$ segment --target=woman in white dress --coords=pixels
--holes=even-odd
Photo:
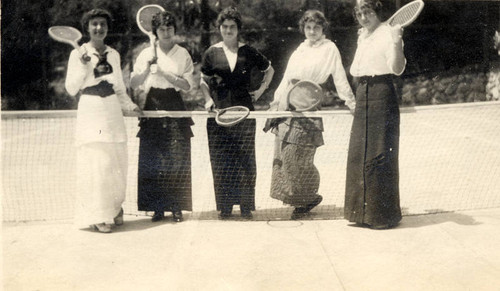
[[[276,136],[271,187],[271,197],[295,207],[291,219],[301,218],[322,201],[322,196],[318,194],[320,175],[314,164],[316,149],[324,144],[323,137],[323,124],[321,118],[287,118],[271,125],[272,131]],[[282,80],[274,95],[274,100],[271,104],[271,110],[290,110],[287,100],[287,94],[291,86],[302,80],[309,80],[321,85],[333,81],[340,97],[344,100],[349,109],[354,110],[355,100],[342,63],[341,56],[337,47],[333,42],[325,37],[325,32],[328,27],[328,23],[323,13],[317,10],[307,10],[299,22],[301,30],[306,38],[293,53],[290,58]]]
[[[78,105],[75,138],[77,149],[77,189],[75,211],[75,224],[79,226],[88,225],[95,230],[106,233],[111,232],[111,223],[118,225],[123,224],[123,213],[122,204],[125,198],[127,170],[127,139],[122,110],[140,113],[139,107],[132,102],[126,92],[121,70],[119,53],[104,43],[112,19],[110,13],[102,9],[93,9],[83,15],[81,23],[84,32],[89,34],[90,41],[82,45],[91,60],[84,59],[76,49],[72,51],[69,59],[65,86],[68,93],[73,96],[80,94]]]

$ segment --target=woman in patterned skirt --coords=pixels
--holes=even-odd
[[[317,148],[324,144],[323,137],[323,124],[321,118],[287,118],[277,123],[268,125],[276,135],[271,188],[271,197],[282,201],[295,207],[291,219],[301,218],[322,201],[322,196],[318,194],[320,175],[314,164],[314,158]],[[274,100],[271,104],[271,110],[291,110],[287,101],[287,94],[291,86],[302,80],[307,80],[322,84],[326,84],[333,80],[341,99],[345,100],[348,107],[353,110],[355,105],[354,97],[343,67],[339,51],[334,43],[326,38],[325,33],[328,27],[328,23],[322,12],[315,10],[307,10],[299,21],[300,28],[306,38],[293,53],[290,58],[283,79],[276,91]],[[310,103],[306,99],[304,103]]]

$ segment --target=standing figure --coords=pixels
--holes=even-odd
[[[400,26],[392,27],[382,23],[381,17],[383,6],[379,0],[359,0],[354,8],[355,15],[362,27],[359,34],[358,45],[350,71],[352,75],[359,79],[356,96],[357,101],[351,133],[348,153],[345,204],[345,218],[351,222],[377,229],[383,229],[396,226],[402,218],[399,200],[399,168],[398,163],[400,127],[400,115],[397,96],[392,80],[393,75],[401,75],[405,69],[406,61],[403,51],[402,30]]]
[[[123,213],[122,204],[125,198],[127,171],[127,139],[122,110],[141,112],[138,106],[133,103],[127,94],[122,75],[120,64],[120,56],[118,52],[104,43],[112,19],[110,13],[101,9],[93,9],[83,15],[81,22],[83,31],[90,36],[90,41],[82,45],[91,59],[82,58],[77,50],[73,50],[70,55],[65,83],[66,89],[70,95],[74,96],[81,93],[78,105],[76,125],[77,167],[77,190],[75,212],[75,224],[80,225],[89,225],[97,231],[106,233],[111,231],[110,222],[119,225],[123,223]]]
[[[271,187],[271,197],[282,201],[295,207],[291,219],[296,219],[304,216],[322,201],[322,196],[318,194],[320,175],[314,164],[316,149],[324,144],[323,135],[323,123],[321,118],[287,118],[267,124],[265,131],[272,127],[272,132],[276,134]],[[291,110],[287,101],[288,90],[298,81],[307,80],[326,85],[327,82],[334,82],[340,98],[346,101],[346,105],[353,110],[355,106],[355,100],[342,63],[341,56],[337,47],[333,42],[327,39],[324,34],[328,27],[328,23],[322,12],[315,10],[307,10],[299,21],[300,29],[306,38],[293,53],[290,58],[282,80],[275,93],[274,100],[271,104],[271,110]],[[314,103],[304,96],[304,104]]]
[[[274,71],[268,60],[256,49],[238,41],[238,36],[242,26],[241,15],[235,8],[230,7],[225,9],[219,14],[217,22],[223,41],[213,45],[204,53],[201,71],[203,75],[201,86],[206,102],[205,106],[207,110],[213,107],[220,109],[238,105],[254,110],[253,104],[262,94],[268,86],[272,78]],[[256,170],[255,147],[255,133],[256,123],[255,119],[248,119],[231,127],[223,127],[218,125],[214,118],[208,118],[207,123],[207,131],[209,143],[209,150],[214,183],[217,208],[220,212],[220,218],[225,219],[231,216],[233,205],[240,205],[242,218],[251,219],[252,215],[251,211],[255,209],[255,192]],[[256,69],[264,72],[263,81],[257,90],[249,93],[251,71]]]
[[[165,211],[171,211],[175,222],[183,221],[182,210],[192,211],[191,158],[191,139],[193,135],[190,127],[194,124],[191,118],[140,118],[140,130],[136,136],[140,138],[139,155],[138,182],[138,211],[154,211],[152,222],[163,220]],[[136,88],[142,85],[147,95],[143,110],[162,110],[185,111],[186,107],[180,94],[180,90],[188,91],[194,84],[193,73],[193,63],[190,55],[186,49],[177,45],[175,41],[176,25],[174,16],[171,12],[165,11],[152,16],[152,32],[158,40],[158,46],[154,45],[143,50],[137,58],[131,80],[131,87]],[[151,70],[151,64],[155,58],[155,49],[157,58],[156,70]]]

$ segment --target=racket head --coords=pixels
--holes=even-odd
[[[249,108],[244,106],[234,106],[221,109],[215,110],[217,111],[215,119],[218,125],[225,127],[230,127],[235,125],[244,120],[249,116],[250,112]]]
[[[319,106],[323,98],[324,93],[321,87],[317,83],[307,80],[303,80],[298,82],[289,90],[287,98],[288,104],[290,109],[297,112],[312,111],[316,110]]]
[[[159,12],[163,12],[164,8],[159,5],[153,4],[149,4],[151,5],[146,5],[141,7],[138,11],[136,15],[136,21],[139,28],[142,32],[148,35],[152,35],[152,24],[151,26],[152,17]]]
[[[415,0],[405,5],[396,11],[386,22],[391,26],[400,25],[401,27],[405,27],[409,25],[415,21],[423,9],[424,7],[424,2],[421,0]]]
[[[81,32],[77,29],[73,27],[69,26],[53,26],[48,29],[49,36],[55,40],[61,42],[66,43],[71,45],[75,45],[82,37],[82,36]]]

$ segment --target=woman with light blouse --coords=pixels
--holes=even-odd
[[[137,136],[140,138],[138,172],[138,210],[143,211],[154,211],[152,222],[163,220],[165,211],[171,211],[173,222],[179,222],[183,220],[182,210],[192,211],[191,152],[191,139],[193,135],[190,127],[194,124],[191,118],[140,118],[140,130]],[[132,88],[143,87],[147,95],[144,110],[158,110],[183,111],[187,110],[179,91],[188,91],[194,86],[193,69],[193,63],[189,52],[184,48],[176,44],[176,27],[175,17],[170,11],[164,11],[152,16],[152,32],[158,40],[156,47],[157,62],[156,69],[152,69],[151,64],[155,56],[153,46],[144,49],[139,55],[135,63],[131,81]]]
[[[127,136],[122,111],[134,111],[140,114],[141,110],[131,100],[127,94],[122,75],[120,64],[120,56],[118,52],[104,43],[112,19],[110,13],[101,9],[94,9],[84,14],[82,18],[82,30],[90,36],[90,41],[82,45],[90,59],[83,58],[77,50],[73,50],[70,55],[65,83],[66,91],[73,96],[81,93],[78,104],[76,124],[77,167],[77,187],[75,213],[75,222],[78,226],[88,225],[95,230],[105,233],[111,232],[111,223],[118,225],[123,224],[123,213],[122,204],[125,199],[127,168]]]
[[[384,229],[396,226],[402,218],[399,200],[399,170],[398,165],[400,116],[397,97],[392,80],[393,75],[401,75],[405,69],[406,61],[403,51],[402,32],[401,27],[391,27],[383,23],[382,15],[384,7],[381,1],[375,0],[358,0],[354,10],[355,16],[362,27],[359,32],[358,45],[350,71],[352,75],[358,79],[358,86],[356,92],[356,108],[351,132],[348,155],[345,202],[345,218],[359,225],[377,229]]]
[[[322,201],[322,196],[318,194],[320,175],[314,164],[316,149],[324,144],[323,135],[323,123],[321,118],[287,118],[276,124],[272,125],[272,132],[276,135],[271,188],[271,197],[282,201],[286,204],[296,207],[292,214],[292,219],[300,218],[306,215]],[[328,23],[322,12],[315,10],[307,10],[299,21],[300,29],[306,38],[293,53],[290,58],[282,80],[274,95],[274,100],[271,104],[271,110],[290,110],[287,101],[287,92],[297,81],[309,80],[322,85],[333,79],[340,98],[344,100],[349,109],[354,110],[355,100],[343,66],[340,53],[335,43],[325,37],[325,33],[328,27]]]

